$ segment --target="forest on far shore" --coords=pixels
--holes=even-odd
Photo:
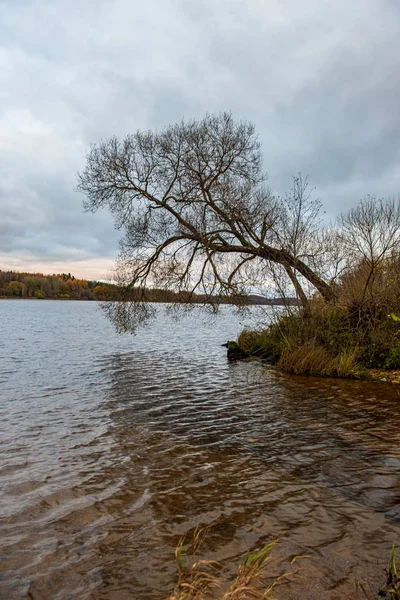
[[[31,273],[0,270],[0,297],[12,297],[44,299],[64,299],[87,300],[102,300],[111,299],[115,286],[109,283],[79,279],[68,273],[45,275],[41,273]]]
[[[78,279],[69,273],[45,275],[41,273],[30,273],[0,270],[0,298],[19,298],[108,301],[117,300],[121,297],[121,288],[114,284],[92,280]],[[141,291],[140,298],[135,296],[135,290],[131,291],[130,299],[151,302],[188,302],[185,292],[176,293],[170,290],[152,288]],[[267,298],[257,295],[251,295],[246,298],[247,304],[268,305],[295,304],[296,298],[288,298],[284,300],[280,298]],[[196,303],[204,303],[204,295],[193,294],[189,301]],[[220,303],[230,304],[234,299],[227,297],[219,300]]]

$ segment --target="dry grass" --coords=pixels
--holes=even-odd
[[[336,366],[336,361],[325,348],[316,344],[311,342],[297,348],[292,349],[288,348],[283,351],[279,361],[278,366],[284,371],[296,374],[315,375],[329,376],[334,374]]]
[[[281,370],[300,375],[307,375],[353,377],[357,376],[357,348],[346,349],[337,347],[330,348],[320,342],[318,332],[314,320],[306,319],[299,313],[290,316],[282,315],[266,329],[256,330],[245,330],[238,336],[238,344],[240,348],[250,355],[261,355],[277,363]],[[325,317],[326,307],[317,305],[314,309],[315,313],[321,314]],[[325,332],[327,328],[325,323],[322,328]]]
[[[358,361],[358,348],[352,348],[341,352],[338,356],[336,360],[336,372],[337,376],[345,378],[359,377],[360,373],[361,366]]]
[[[273,600],[272,592],[277,584],[283,579],[288,578],[289,572],[271,580],[267,573],[270,555],[276,547],[278,540],[272,541],[259,550],[254,550],[246,555],[238,568],[237,574],[227,590],[226,585],[222,586],[223,581],[220,575],[222,565],[214,561],[204,560],[196,560],[196,556],[199,551],[205,535],[208,529],[196,528],[185,553],[183,549],[186,544],[185,536],[180,539],[175,552],[178,574],[178,581],[174,590],[166,600]],[[379,591],[378,596],[387,600],[400,600],[400,557],[396,555],[396,549],[393,544],[391,554],[389,568],[386,572],[386,583]],[[359,598],[361,593],[367,600],[375,600],[377,591],[367,582],[356,581],[356,593]],[[292,560],[292,564],[299,559],[308,557],[297,556]]]
[[[280,579],[276,579],[271,585],[265,585],[263,578],[265,574],[266,564],[272,550],[276,547],[277,541],[273,541],[268,544],[258,551],[253,551],[246,556],[238,569],[238,573],[234,581],[226,592],[222,595],[221,600],[242,600],[244,599],[263,600],[267,598],[271,598],[271,592]]]
[[[175,555],[178,573],[178,581],[173,593],[167,600],[188,600],[193,599],[200,600],[210,596],[208,595],[218,584],[218,579],[217,575],[219,568],[219,564],[213,561],[205,560],[195,560],[199,551],[207,529],[196,528],[191,541],[188,554],[191,558],[189,566],[186,566],[185,558],[187,554],[184,553],[185,537],[181,538],[176,548]]]
[[[283,351],[278,363],[278,365],[283,371],[301,375],[334,376],[345,378],[357,378],[361,376],[361,367],[357,360],[358,354],[357,348],[341,351],[338,356],[333,356],[327,349],[313,341],[311,341],[297,348],[287,348]]]
[[[247,554],[238,568],[237,574],[233,582],[225,592],[221,590],[222,581],[219,575],[222,566],[214,561],[202,560],[196,560],[196,556],[200,549],[206,530],[197,528],[189,545],[189,551],[184,553],[185,538],[181,538],[175,552],[178,574],[178,582],[173,592],[166,600],[261,600],[272,599],[271,592],[281,578],[277,578],[271,583],[267,584],[265,580],[267,563],[271,553],[277,544],[277,540],[273,541],[266,545],[260,550],[256,550]]]

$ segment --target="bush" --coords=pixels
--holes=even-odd
[[[365,281],[366,271],[363,265],[356,267],[338,286],[335,301],[328,303],[320,297],[313,297],[305,308],[300,308],[295,312],[282,314],[269,326],[258,331],[246,330],[239,335],[238,345],[249,354],[263,355],[278,363],[279,367],[286,371],[299,374],[347,377],[359,377],[365,375],[366,368],[393,369],[400,369],[400,316],[400,278],[398,274],[400,261],[397,256],[384,264],[375,275],[374,284],[366,294],[365,289]]]
[[[400,369],[400,346],[396,346],[390,350],[389,355],[386,359],[384,363],[384,367],[387,369]]]
[[[264,356],[268,355],[271,358],[278,357],[279,353],[273,345],[269,329],[253,330],[246,329],[239,335],[237,343],[244,352],[251,355],[260,355]]]

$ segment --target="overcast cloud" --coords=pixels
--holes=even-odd
[[[352,205],[368,193],[397,196],[400,191],[400,3],[396,0],[145,0],[0,0],[0,269],[66,271],[90,278],[105,278],[117,254],[119,236],[108,213],[86,214],[82,211],[82,197],[74,191],[77,171],[82,168],[89,144],[114,134],[122,136],[137,129],[159,128],[182,118],[201,117],[207,112],[232,111],[237,117],[254,122],[260,135],[271,187],[281,194],[290,187],[293,173],[308,174],[329,215],[334,215]]]

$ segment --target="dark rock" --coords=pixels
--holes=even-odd
[[[233,341],[229,341],[225,344],[221,345],[227,348],[227,356],[228,360],[233,361],[240,360],[250,357],[248,356],[250,355],[243,351],[237,343]]]

